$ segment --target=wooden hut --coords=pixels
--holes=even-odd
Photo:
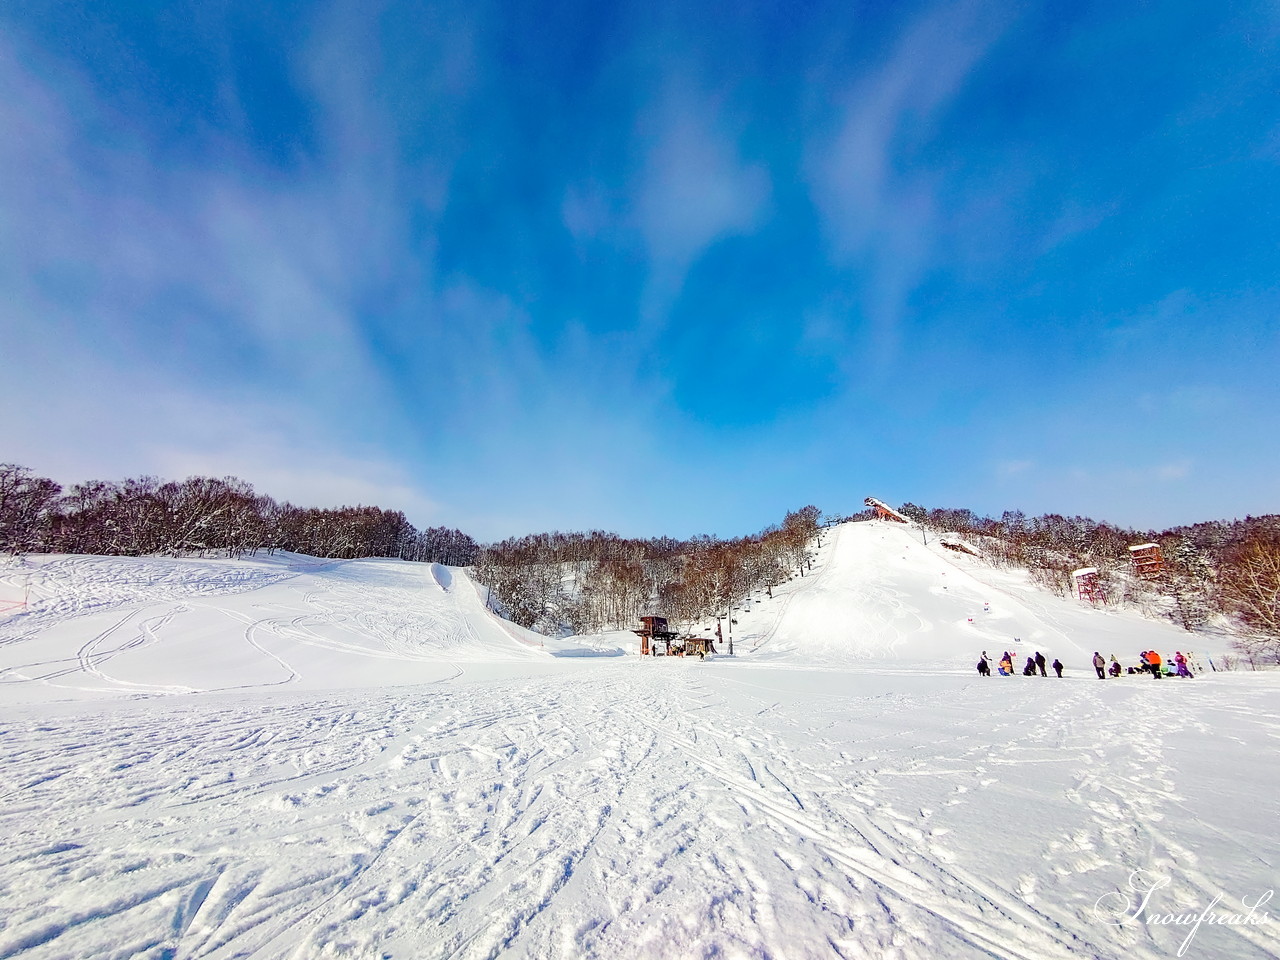
[[[1133,561],[1134,575],[1144,579],[1158,577],[1163,570],[1163,561],[1160,546],[1156,543],[1146,543],[1128,547]]]
[[[696,656],[703,657],[710,653],[715,653],[713,640],[709,638],[693,637],[684,638],[683,645],[683,653],[687,656]]]
[[[1078,598],[1092,603],[1096,603],[1103,599],[1097,568],[1087,567],[1074,571],[1071,575],[1076,586]]]

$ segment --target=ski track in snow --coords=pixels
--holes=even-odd
[[[838,528],[809,574],[743,616],[743,658],[552,660],[514,626],[493,622],[462,572],[377,562],[304,567],[297,557],[208,583],[200,578],[223,565],[61,558],[41,583],[48,604],[5,622],[0,690],[45,691],[47,699],[0,707],[0,829],[0,958],[457,958],[523,957],[1165,958],[1177,955],[1185,928],[1100,922],[1094,906],[1136,872],[1168,878],[1161,909],[1172,911],[1259,895],[1275,886],[1278,777],[1267,760],[1280,738],[1280,687],[1271,676],[1204,677],[1194,681],[980,678],[954,670],[993,627],[962,615],[985,602],[1029,636],[1089,647],[1069,606],[985,583],[934,550],[903,560],[911,543],[900,530]],[[1276,923],[1201,929],[1185,956],[1229,959],[1280,956]],[[181,669],[185,625],[227,647],[212,693]],[[379,667],[383,683],[341,683],[362,663]],[[111,584],[111,569],[137,582]]]

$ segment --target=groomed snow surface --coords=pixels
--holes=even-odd
[[[1276,957],[1280,952],[1276,906],[1264,898],[1276,884],[1280,677],[1261,673],[1209,673],[1188,681],[1131,676],[1099,683],[1088,662],[1095,649],[1129,664],[1147,647],[1169,655],[1197,642],[1172,626],[1060,599],[892,524],[866,521],[826,531],[812,571],[735,612],[735,658],[641,658],[632,634],[552,641],[495,618],[463,570],[387,561],[323,562],[295,555],[242,561],[37,557],[0,566],[1,607],[0,654],[0,958],[827,958]],[[1018,665],[1037,649],[1067,665],[1065,678],[977,677],[977,654],[1011,650]]]

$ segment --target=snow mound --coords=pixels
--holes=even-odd
[[[602,645],[556,644],[491,614],[465,570],[391,560],[326,561],[286,554],[245,560],[91,557],[42,557],[3,567],[3,580],[12,589],[19,584],[28,601],[0,618],[0,684],[11,701],[151,695],[288,686],[307,690],[439,682],[484,665],[536,661],[568,651],[581,655],[608,653]]]

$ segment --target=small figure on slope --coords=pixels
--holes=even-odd
[[[1176,675],[1180,677],[1191,677],[1192,675],[1188,667],[1187,658],[1179,651],[1175,651]]]
[[[1052,664],[1052,666],[1058,678],[1062,678],[1063,664],[1056,657]]]
[[[1163,675],[1163,662],[1160,654],[1153,650],[1148,652],[1148,661],[1150,665],[1153,676],[1158,679]]]
[[[1115,678],[1120,676],[1122,672],[1122,667],[1115,655],[1112,653],[1108,670],[1111,677]]]
[[[1036,672],[1036,664],[1034,658],[1028,655],[1023,671],[1023,676],[1035,676]]]
[[[1046,659],[1041,652],[1037,651],[1035,654],[1034,660],[1039,672],[1042,677],[1047,677],[1046,666]]]
[[[990,676],[990,667],[984,650],[984,652],[977,664],[977,670],[980,675],[986,677]]]
[[[1102,680],[1105,679],[1105,669],[1106,661],[1099,652],[1095,652],[1092,659],[1093,665],[1097,673],[1098,679]]]

